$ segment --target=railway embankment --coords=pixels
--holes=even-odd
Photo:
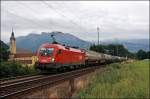
[[[32,92],[32,94],[29,93],[26,98],[40,98],[38,97],[43,98],[68,98],[74,96],[75,92],[76,94],[77,92],[78,91],[85,88],[91,83],[93,82],[89,79],[94,75],[94,72],[92,72],[85,75],[81,75],[83,76],[78,77],[68,80],[65,81],[61,83],[53,85],[54,86],[48,86],[45,88],[40,89],[42,90],[37,90],[36,92]]]
[[[102,71],[106,70],[103,68],[105,67],[97,66],[92,66],[94,67],[90,67],[73,71],[60,74],[52,75],[42,75],[39,78],[40,74],[37,78],[36,76],[23,78],[19,78],[14,81],[6,81],[1,82],[2,86],[0,87],[1,97],[2,98],[13,98],[17,99],[24,98],[66,98],[70,97],[79,90],[84,88],[90,84],[92,82],[90,78],[94,75],[95,75],[95,71],[99,69]],[[34,79],[31,79],[32,78]]]
[[[79,91],[76,97],[81,98],[150,98],[150,91],[149,86],[150,88],[149,81],[149,60],[144,60],[140,61],[135,61],[131,63],[125,63],[119,64],[117,63],[109,65],[106,67],[109,71],[101,73],[97,72],[98,73],[89,80],[91,80],[93,81],[90,85],[83,90]]]

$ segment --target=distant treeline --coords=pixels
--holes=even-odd
[[[93,45],[90,47],[90,51],[91,50],[98,52],[112,55],[117,56],[126,57],[126,56],[130,58],[141,59],[149,59],[150,57],[150,51],[147,51],[147,52],[141,49],[136,53],[131,53],[133,52],[127,51],[129,50],[122,45],[120,44],[109,44],[107,45]]]

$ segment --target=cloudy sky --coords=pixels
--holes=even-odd
[[[1,4],[1,39],[5,42],[9,42],[12,27],[14,28],[15,36],[17,36],[15,37],[28,35],[30,33],[36,33],[41,34],[39,33],[44,32],[61,31],[66,33],[70,33],[84,40],[91,41],[97,41],[97,27],[101,28],[100,29],[100,40],[117,39],[125,39],[130,38],[128,39],[143,38],[148,38],[149,36],[149,1],[23,1],[2,1]]]

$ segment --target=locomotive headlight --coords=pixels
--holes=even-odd
[[[51,58],[51,62],[54,62],[56,60],[53,58]]]

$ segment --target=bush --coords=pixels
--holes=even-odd
[[[17,76],[21,75],[30,74],[36,73],[37,71],[38,70],[34,69],[34,67],[23,66],[20,64],[16,62],[1,62],[0,69],[0,78],[9,77]]]

